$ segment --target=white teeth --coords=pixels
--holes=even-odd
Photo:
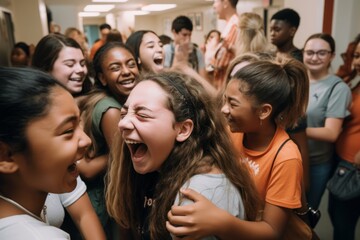
[[[140,144],[140,142],[132,140],[126,140],[124,141],[128,144]]]
[[[132,79],[130,80],[125,80],[121,82],[122,85],[131,84],[135,81]]]

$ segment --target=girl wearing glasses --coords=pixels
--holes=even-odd
[[[307,112],[307,126],[306,133],[308,137],[310,166],[310,186],[307,198],[310,206],[316,209],[318,208],[333,166],[333,160],[334,144],[342,130],[343,119],[350,114],[348,108],[351,101],[351,93],[349,87],[338,77],[330,73],[330,66],[335,54],[335,42],[331,35],[323,33],[318,33],[309,37],[305,43],[304,48],[304,63],[307,68],[310,83],[309,102]]]

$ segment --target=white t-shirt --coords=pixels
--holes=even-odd
[[[79,199],[86,191],[86,186],[84,182],[82,181],[80,177],[77,178],[77,183],[76,187],[73,191],[68,193],[58,194],[49,193],[48,195],[45,203],[46,207],[46,220],[48,224],[52,226],[59,227],[62,225],[64,218],[65,213],[64,208],[69,206]]]
[[[9,240],[54,240],[60,239],[65,240],[63,239],[69,240],[70,238],[69,234],[56,227],[50,226],[45,223],[38,220],[28,215],[24,214],[25,215],[18,215],[7,217],[0,219],[0,239]]]

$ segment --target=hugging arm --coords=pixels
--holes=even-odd
[[[221,239],[278,239],[284,230],[289,217],[290,210],[266,203],[262,219],[261,221],[255,222],[241,220],[230,214],[226,211],[218,208],[208,200],[200,194],[190,189],[182,190],[181,191],[184,196],[194,201],[194,204],[185,206],[173,206],[168,213],[168,220],[166,226],[169,232],[174,236],[179,236],[182,240],[199,239],[210,235],[214,235]]]

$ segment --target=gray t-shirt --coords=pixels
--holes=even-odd
[[[351,102],[351,92],[348,86],[338,77],[334,75],[330,75],[330,76],[322,80],[315,81],[310,83],[309,102],[307,112],[307,123],[308,127],[324,127],[326,118],[344,118],[350,114],[348,109]],[[317,164],[324,163],[331,160],[334,149],[334,144],[329,142],[308,139],[309,149],[310,164]]]
[[[208,199],[213,203],[219,208],[225,210],[234,216],[240,219],[245,219],[245,211],[242,199],[240,194],[236,187],[228,180],[224,174],[200,174],[192,176],[189,181],[182,186],[182,188],[190,188],[198,192]],[[177,194],[174,205],[188,205],[193,204],[193,201],[183,198],[180,204],[179,198],[181,197]],[[213,240],[218,239],[214,236],[210,236],[208,237],[202,239],[204,240]]]

